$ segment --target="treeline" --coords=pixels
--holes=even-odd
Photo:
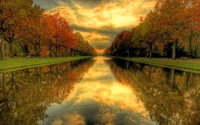
[[[110,47],[106,49],[104,53],[116,56],[121,56],[144,57],[171,57],[174,59],[177,57],[190,57],[195,58],[199,56],[200,36],[200,0],[158,0],[153,10],[149,12],[145,19],[141,18],[140,20],[140,24],[131,30],[123,31],[117,35],[115,39]]]
[[[0,42],[1,58],[3,59],[5,55],[9,55],[11,57],[20,55],[27,56],[48,56],[52,57],[53,56],[58,57],[63,56],[86,55],[90,55],[96,53],[95,49],[86,41],[82,37],[80,33],[75,34],[73,30],[65,19],[57,13],[52,15],[46,13],[44,9],[34,3],[33,0],[0,0]]]

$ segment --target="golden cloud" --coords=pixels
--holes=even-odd
[[[126,30],[128,26],[131,30],[131,28],[139,24],[139,17],[141,16],[145,17],[145,16],[148,12],[154,8],[156,1],[157,0],[142,0],[144,1],[138,0],[118,0],[114,2],[102,2],[97,6],[95,6],[91,8],[86,7],[78,2],[74,0],[71,0],[71,6],[63,2],[59,2],[59,6],[48,11],[48,13],[59,13],[71,24],[75,31],[80,31],[84,38],[94,45],[96,49],[102,50],[102,46],[98,48],[97,44],[98,46],[102,41],[107,42],[110,44],[106,44],[105,48],[109,46],[114,39],[115,35],[107,35],[108,31],[112,32],[113,31],[120,28]],[[103,36],[102,33],[104,31],[100,32],[98,31],[104,28],[104,30],[106,26],[107,30]],[[97,43],[96,46],[93,44]],[[73,27],[73,26],[77,26],[78,27]]]

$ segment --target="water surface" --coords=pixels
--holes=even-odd
[[[184,72],[130,62],[116,59],[112,59],[105,57],[96,57],[91,59],[65,63],[54,65],[36,68],[19,70],[14,72],[0,73],[0,86],[1,84],[0,93],[0,124],[4,125],[17,124],[26,125],[30,124],[49,125],[133,125],[170,125],[198,125],[200,122],[200,75],[188,72]]]

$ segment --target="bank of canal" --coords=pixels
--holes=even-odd
[[[26,68],[28,68],[42,66],[54,64],[65,62],[73,61],[83,59],[89,58],[92,56],[81,56],[77,57],[66,57],[50,58],[36,58],[34,57],[30,58],[20,57],[22,58],[18,57],[10,58],[4,60],[0,60],[0,72],[8,70],[16,70]]]
[[[139,63],[147,64],[151,65],[156,66],[178,70],[190,72],[200,73],[200,59],[182,59],[178,58],[174,60],[169,58],[147,58],[131,57],[110,57],[113,58],[117,58],[129,61],[131,61]]]

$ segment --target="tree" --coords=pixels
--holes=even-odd
[[[47,32],[48,39],[46,39],[46,45],[48,46],[49,56],[51,57],[55,55],[55,53],[53,51],[53,46],[56,42],[56,40],[54,36],[55,36],[56,32],[56,25],[55,20],[53,15],[45,15],[45,17],[44,17],[46,24],[45,22],[46,26],[45,24],[46,30],[46,34]]]
[[[156,48],[156,41],[158,41],[160,37],[159,30],[156,23],[155,22],[156,17],[157,15],[153,12],[151,11],[147,16],[145,20],[141,25],[142,25],[142,32],[141,30],[142,34],[141,37],[142,37],[144,42],[148,45],[149,49],[149,58],[152,58],[153,48]],[[161,43],[160,44],[161,46]]]
[[[78,45],[76,47],[77,52],[78,51],[81,56],[83,52],[84,42],[85,41],[82,35],[78,32],[76,32],[75,35],[78,39]]]
[[[69,25],[67,21],[57,13],[57,14],[52,15],[52,19],[54,24],[52,25],[54,25],[55,33],[53,37],[55,39],[55,43],[54,43],[56,51],[56,56],[60,56],[60,51],[61,47],[64,47],[70,49],[75,48],[77,46],[77,42],[78,40],[75,36],[73,32],[73,30]]]
[[[12,50],[12,45],[14,41],[15,43],[15,38],[18,31],[18,30],[22,30],[17,28],[21,25],[22,25],[22,20],[23,20],[28,16],[32,15],[36,10],[34,10],[37,5],[34,5],[33,7],[33,1],[31,0],[9,0],[7,1],[1,1],[0,4],[0,29],[1,39],[5,39],[8,43],[10,45],[9,49],[10,57],[14,56],[13,55]]]
[[[29,52],[29,51],[27,47],[32,48],[33,51],[34,49],[34,55],[36,56],[40,56],[41,50],[41,42],[45,40],[46,37],[48,37],[46,31],[49,31],[45,28],[46,24],[46,23],[44,19],[44,15],[43,12],[44,12],[40,7],[36,5],[32,10],[34,12],[28,15],[27,15],[25,19],[20,22],[23,23],[16,28],[20,29],[17,33],[17,40],[16,40],[18,45],[20,46],[21,50],[23,50],[26,56]]]
[[[200,1],[196,0],[192,0],[190,3],[189,9],[190,19],[189,17],[190,21],[189,31],[188,40],[188,52],[191,57],[196,58],[198,54],[200,43]]]
[[[129,56],[129,50],[132,46],[131,47],[131,42],[133,35],[132,31],[125,30],[116,35],[116,37],[111,46],[111,51],[112,49],[113,54],[119,56],[117,55],[122,56]]]
[[[155,9],[155,13],[157,14],[156,20],[154,20],[159,28],[159,31],[162,36],[164,42],[171,42],[173,43],[172,50],[172,58],[175,59],[176,57],[176,48],[177,44],[185,39],[185,36],[187,33],[185,29],[187,29],[189,23],[188,22],[187,9],[188,1],[178,0],[159,0],[156,5]]]
[[[85,56],[88,55],[93,55],[97,54],[96,50],[87,42],[89,41],[84,41],[84,45],[82,51],[84,56],[85,54]]]

